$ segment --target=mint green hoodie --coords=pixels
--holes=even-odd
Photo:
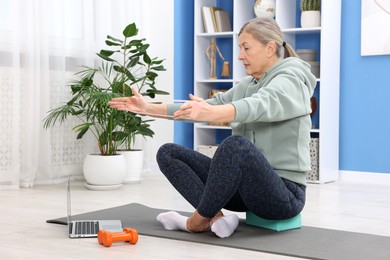
[[[310,103],[310,98],[313,94],[316,83],[316,78],[310,71],[310,65],[298,58],[291,57],[282,60],[271,68],[258,81],[250,76],[244,78],[236,85],[224,93],[218,93],[214,98],[206,100],[210,105],[220,105],[230,103],[236,108],[236,119],[231,123],[232,134],[246,137],[262,152],[279,176],[306,186],[306,173],[311,169],[309,148],[311,123],[310,114],[311,110]],[[173,114],[173,107],[168,107],[169,114]]]

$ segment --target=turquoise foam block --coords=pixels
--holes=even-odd
[[[283,220],[270,220],[261,218],[251,212],[246,212],[246,224],[254,226],[260,227],[277,231],[281,231],[301,228],[301,213],[296,216],[292,218]]]

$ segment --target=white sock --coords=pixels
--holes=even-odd
[[[170,212],[161,213],[157,216],[157,220],[163,225],[166,230],[177,230],[188,231],[187,226],[187,221],[188,217],[180,215],[180,214],[174,211],[168,211]]]
[[[212,224],[211,225],[211,231],[221,238],[225,238],[230,236],[233,234],[237,227],[239,223],[239,219],[237,215],[231,214],[233,215],[230,215],[224,216],[220,218]]]

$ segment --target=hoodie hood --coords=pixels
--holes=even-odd
[[[316,84],[316,77],[312,73],[310,64],[306,62],[299,58],[293,57],[289,57],[282,60],[278,63],[272,67],[270,69],[263,77],[264,79],[268,78],[268,81],[279,75],[291,76],[296,77],[306,86],[311,96],[313,95]]]

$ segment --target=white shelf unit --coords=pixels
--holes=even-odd
[[[317,88],[316,92],[318,108],[317,107],[318,118],[317,127],[311,131],[312,137],[319,137],[319,173],[318,180],[310,181],[316,183],[325,183],[337,180],[339,175],[339,89],[341,10],[341,0],[324,0],[321,4],[321,27],[309,28],[300,28],[300,18],[299,0],[276,0],[276,13],[275,18],[282,30],[285,40],[294,48],[301,46],[300,37],[307,35],[311,36],[318,41],[319,50],[318,60],[320,64],[320,77],[317,81]],[[254,17],[253,7],[255,0],[194,0],[194,94],[207,99],[209,90],[231,87],[247,74],[238,58],[239,51],[238,44],[238,33],[243,24]],[[208,80],[209,63],[205,53],[212,37],[216,37],[218,45],[228,46],[229,53],[223,53],[224,56],[230,57],[231,71],[231,79]],[[230,6],[233,31],[221,33],[204,33],[201,11],[201,6],[226,6]],[[217,136],[220,131],[229,131],[230,127],[212,126],[197,122],[194,126],[194,149],[197,149],[198,145],[209,145],[217,143]]]

